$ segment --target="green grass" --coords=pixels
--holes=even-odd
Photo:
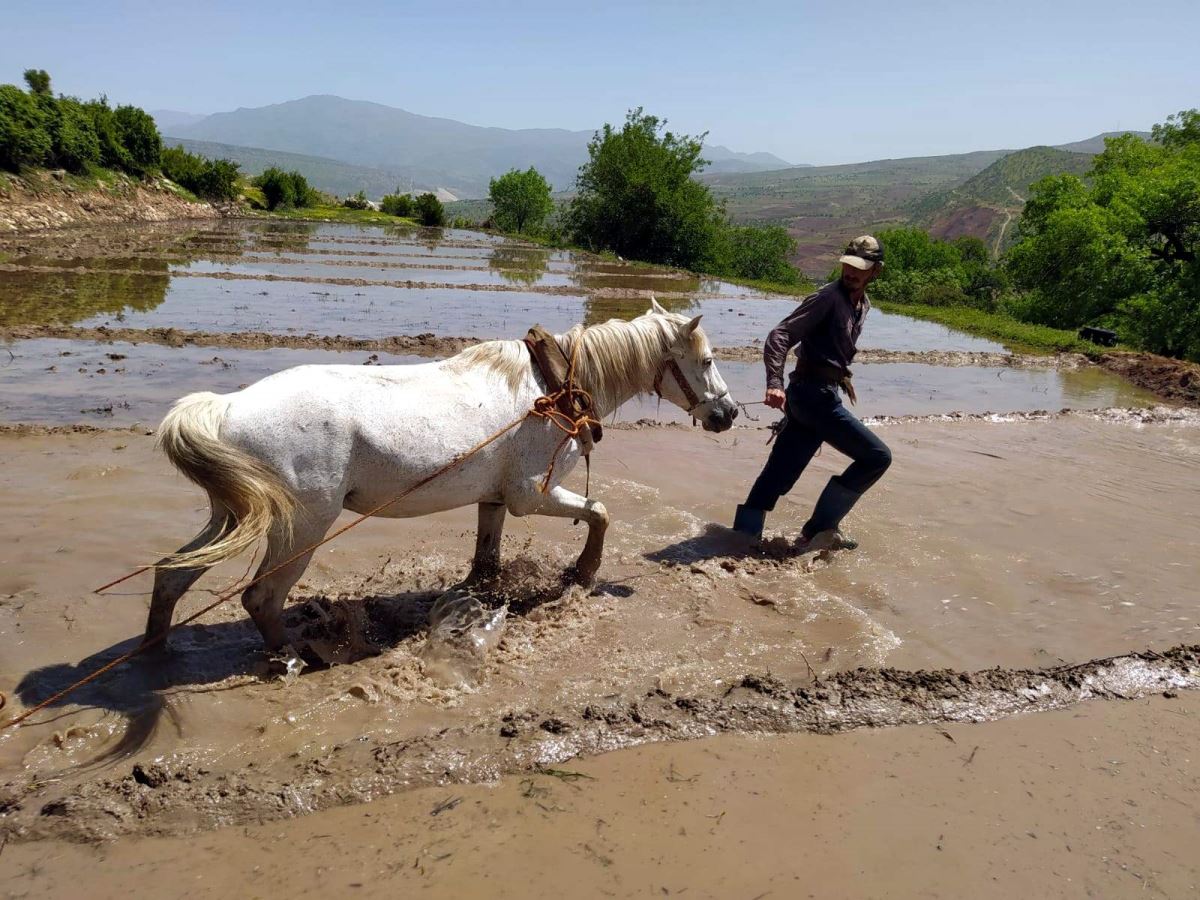
[[[416,221],[411,218],[403,218],[372,210],[357,210],[339,206],[328,206],[318,206],[270,211],[259,211],[255,215],[293,220],[341,223],[363,225],[415,225]]]
[[[885,312],[936,322],[967,333],[999,341],[1014,351],[1039,353],[1076,352],[1095,358],[1110,350],[1081,339],[1072,331],[1021,322],[1007,315],[987,312],[973,308],[953,306],[938,307],[880,301],[873,301],[874,305]]]

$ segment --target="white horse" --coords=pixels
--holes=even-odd
[[[176,602],[207,568],[268,540],[259,575],[320,540],[343,509],[364,513],[384,504],[526,413],[547,390],[522,341],[492,341],[475,346],[443,362],[402,366],[308,365],[282,371],[233,394],[195,393],[178,400],[159,427],[158,442],[174,466],[209,494],[212,516],[203,530],[175,554],[159,561],[144,641],[161,640],[169,629]],[[506,512],[583,519],[589,527],[585,546],[569,575],[582,584],[591,584],[599,567],[609,518],[603,504],[565,489],[559,482],[574,468],[583,450],[574,437],[562,448],[546,491],[542,481],[564,433],[544,418],[529,418],[452,469],[378,514],[387,517],[412,517],[478,503],[478,535],[469,581],[491,576],[498,570],[501,535]],[[692,414],[709,432],[729,429],[737,413],[699,321],[670,313],[653,300],[650,311],[634,320],[575,327],[555,339],[568,359],[577,350],[576,383],[590,394],[600,419],[634,396],[654,391]],[[287,594],[309,564],[311,550],[248,588],[241,600],[271,650],[287,643],[281,613]]]

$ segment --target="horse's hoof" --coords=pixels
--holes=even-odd
[[[595,582],[597,568],[585,569],[577,565],[573,565],[564,571],[563,576],[563,582],[568,585],[577,585],[586,588],[591,588]]]

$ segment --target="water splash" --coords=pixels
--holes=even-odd
[[[478,597],[463,589],[452,589],[437,599],[430,610],[428,638],[420,654],[426,676],[444,687],[471,688],[481,682],[487,657],[499,644],[504,632],[508,613],[508,604],[493,608],[486,607]]]

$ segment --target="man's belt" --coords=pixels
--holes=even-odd
[[[797,361],[796,373],[797,377],[826,381],[837,385],[847,396],[853,405],[857,399],[852,382],[852,372],[847,368],[843,368],[822,362],[806,360],[802,358]]]
[[[534,325],[523,340],[546,386],[547,396],[561,392],[555,406],[574,423],[584,414],[596,418],[594,409],[578,393],[561,391],[566,382],[570,363],[553,335],[540,326]],[[591,443],[599,442],[603,436],[600,424],[591,424],[590,429]],[[582,448],[585,455],[591,451],[591,445]]]

